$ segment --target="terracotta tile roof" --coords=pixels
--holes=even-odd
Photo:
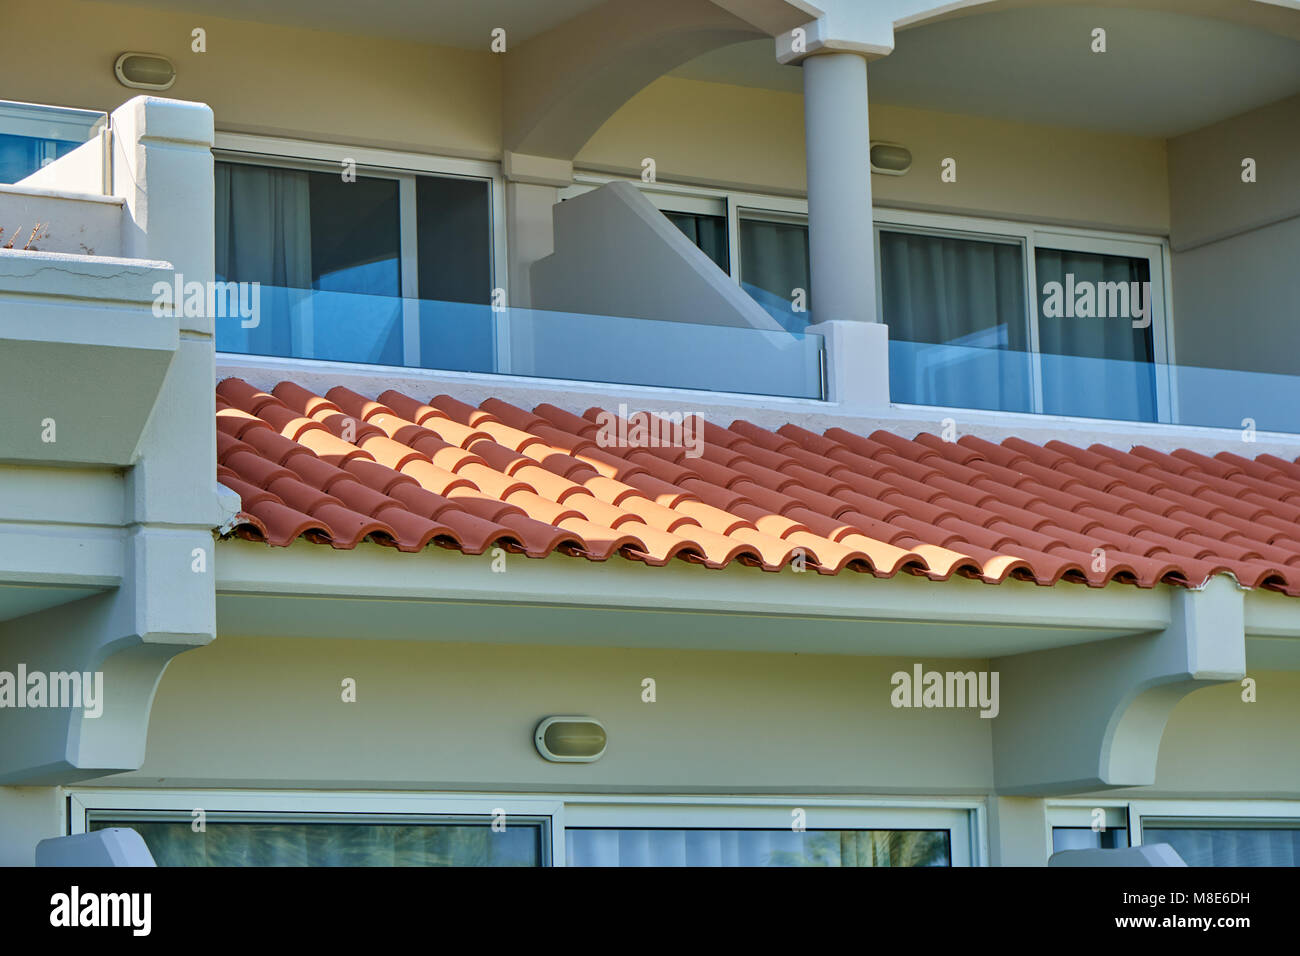
[[[1043,446],[1012,438],[997,444],[967,435],[954,443],[923,433],[910,440],[881,430],[864,437],[834,427],[821,435],[790,424],[772,432],[745,421],[704,426],[702,456],[688,457],[689,447],[602,447],[596,407],[579,416],[545,403],[530,412],[491,398],[477,408],[441,394],[427,402],[388,390],[374,400],[338,386],[322,396],[285,381],[268,394],[233,377],[217,385],[218,480],[242,496],[243,508],[232,533],[281,547],[301,538],[349,550],[365,539],[414,553],[432,543],[475,555],[495,546],[539,558],[557,551],[602,562],[615,554],[656,566],[677,558],[717,568],[735,561],[773,571],[798,561],[823,574],[851,570],[886,577],[905,571],[940,580],[959,574],[998,584],[1009,576],[1051,585],[1063,579],[1098,587],[1116,579],[1149,588],[1160,582],[1200,587],[1213,573],[1230,572],[1241,584],[1300,595],[1300,464],[1267,455],[1251,460],[1224,451],[1212,458],[1181,449],[1168,455],[1142,446],[1126,452],[1099,445],[1084,450],[1055,440]]]

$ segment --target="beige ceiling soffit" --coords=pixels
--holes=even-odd
[[[1300,41],[1300,0],[1094,0],[1093,7],[1144,11],[1217,19],[1263,30]],[[902,30],[946,20],[1017,9],[1079,6],[1076,0],[984,0],[976,6],[943,6],[918,17],[909,17],[895,22],[896,29]]]

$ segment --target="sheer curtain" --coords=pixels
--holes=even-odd
[[[1143,827],[1143,843],[1169,843],[1189,866],[1281,866],[1294,867],[1300,865],[1300,829],[1223,828],[1215,829],[1165,828]]]
[[[730,272],[727,239],[726,217],[718,216],[665,211],[664,215],[724,272]]]
[[[1148,259],[1043,248],[1036,248],[1035,258],[1039,297],[1039,329],[1043,387],[1043,411],[1047,413],[1135,420],[1156,420],[1153,328],[1133,328],[1133,315],[1104,317],[1050,316],[1044,314],[1047,284],[1055,282],[1065,288],[1070,275],[1076,288],[1087,282],[1095,289],[1102,283],[1120,283],[1143,290],[1151,277]],[[1142,290],[1142,302],[1150,309],[1147,293]]]
[[[739,223],[742,287],[779,322],[789,331],[802,332],[812,320],[808,241],[807,226],[801,224],[742,218]],[[806,312],[798,313],[791,310],[794,289],[804,289]]]
[[[950,862],[947,831],[873,831],[718,829],[576,829],[565,830],[568,865],[622,867],[660,866],[681,867],[854,866],[947,866]]]
[[[883,230],[878,235],[881,262],[880,279],[884,322],[889,326],[892,398],[902,403],[1028,411],[1031,407],[1028,319],[1024,289],[1024,262],[1021,244]]]
[[[314,348],[311,308],[312,250],[309,172],[221,162],[215,164],[215,253],[217,281],[261,282],[261,321],[256,328],[245,329],[236,321],[216,321],[217,350],[281,356],[313,356]]]

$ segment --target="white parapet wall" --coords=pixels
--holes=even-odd
[[[536,309],[781,331],[782,327],[687,238],[630,182],[614,182],[554,206],[554,252],[531,266],[531,306]]]

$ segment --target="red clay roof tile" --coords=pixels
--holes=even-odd
[[[217,385],[218,479],[242,496],[242,509],[229,533],[283,547],[299,537],[348,549],[366,539],[410,552],[435,544],[477,555],[496,545],[537,558],[557,551],[603,562],[615,554],[656,566],[676,558],[717,568],[736,561],[774,571],[791,564],[829,575],[853,569],[885,578],[904,571],[941,581],[957,573],[996,584],[1011,576],[1047,586],[1058,582],[1202,585],[1212,573],[1231,573],[1241,584],[1300,596],[1300,464],[1267,455],[1251,460],[1225,451],[1212,458],[1183,449],[1168,455],[1143,446],[1126,451],[1095,444],[1085,450],[1057,440],[1040,446],[1012,437],[998,445],[969,435],[954,443],[926,433],[911,439],[880,430],[865,438],[836,427],[821,435],[790,424],[773,432],[740,419],[727,428],[703,422],[703,448],[673,442],[669,419],[637,418],[655,426],[644,445],[609,442],[614,414],[593,407],[580,416],[546,403],[531,411],[491,398],[476,407],[444,394],[421,400],[389,389],[374,399],[338,386],[322,396],[289,381],[266,393],[236,378]]]

